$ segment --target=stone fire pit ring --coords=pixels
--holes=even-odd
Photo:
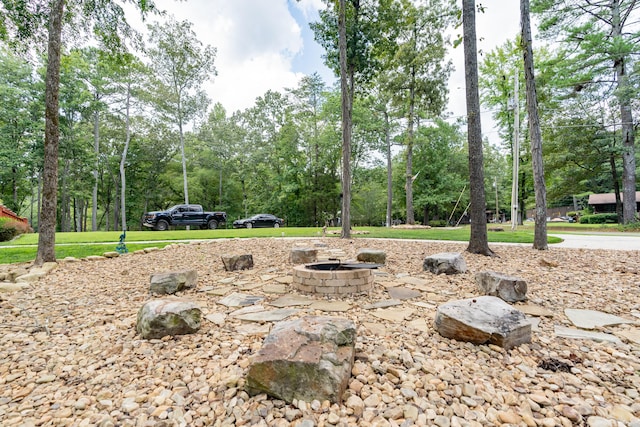
[[[305,293],[340,296],[361,293],[367,293],[373,289],[374,281],[373,269],[379,266],[375,264],[355,263],[343,264],[336,262],[328,262],[295,266],[293,270],[293,275],[292,286],[299,291]]]

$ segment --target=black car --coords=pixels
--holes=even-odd
[[[283,218],[282,219],[270,214],[258,214],[248,218],[244,219],[240,219],[233,222],[233,228],[258,228],[260,227],[265,228],[278,228],[284,224]]]

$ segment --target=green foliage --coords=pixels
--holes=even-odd
[[[581,224],[613,224],[618,222],[618,218],[617,214],[613,213],[603,213],[601,214],[597,214],[585,215],[581,216],[579,220]]]
[[[430,220],[428,224],[429,226],[434,227],[445,227],[448,225],[446,220]]]

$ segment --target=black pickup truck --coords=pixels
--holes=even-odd
[[[201,205],[193,204],[180,204],[172,207],[164,211],[157,211],[145,213],[142,220],[142,225],[158,231],[162,231],[166,230],[171,226],[193,226],[205,229],[215,229],[220,225],[226,224],[226,212],[205,212]]]

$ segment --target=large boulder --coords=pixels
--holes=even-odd
[[[381,250],[362,248],[357,254],[356,259],[361,262],[370,263],[381,264],[385,264],[386,260],[386,255],[385,251]]]
[[[195,287],[197,283],[197,270],[184,270],[182,271],[159,273],[152,274],[150,278],[150,292],[153,294],[174,294],[187,288]]]
[[[508,304],[501,299],[493,296],[480,296],[480,297],[448,302],[438,307],[435,319],[435,328],[442,336],[460,341],[466,341],[478,344],[494,344],[508,349],[531,341],[531,326],[525,315]]]
[[[319,316],[308,316],[300,319],[280,322],[273,327],[251,365],[247,376],[246,389],[252,395],[263,393],[290,403],[295,399],[309,402],[315,400],[339,403],[347,386],[354,360],[356,328],[352,321],[344,318]]]
[[[435,274],[439,274],[443,273],[448,274],[457,274],[466,272],[466,263],[460,253],[438,253],[425,258],[423,265],[423,271],[429,271]]]
[[[317,261],[318,250],[314,248],[307,248],[297,247],[291,249],[290,256],[290,262],[293,264],[303,264],[312,263]]]
[[[249,269],[253,268],[254,264],[253,262],[253,258],[251,254],[243,254],[239,255],[222,255],[221,258],[223,262],[226,271],[233,271]]]
[[[508,302],[522,301],[526,300],[527,287],[527,283],[521,278],[491,271],[484,271],[476,274],[475,278],[481,292],[485,295],[496,296]]]
[[[200,328],[202,314],[200,308],[193,302],[181,300],[171,300],[160,299],[150,301],[143,305],[139,311],[137,316],[136,331],[145,339],[161,338],[168,335],[180,335],[194,333]]]

